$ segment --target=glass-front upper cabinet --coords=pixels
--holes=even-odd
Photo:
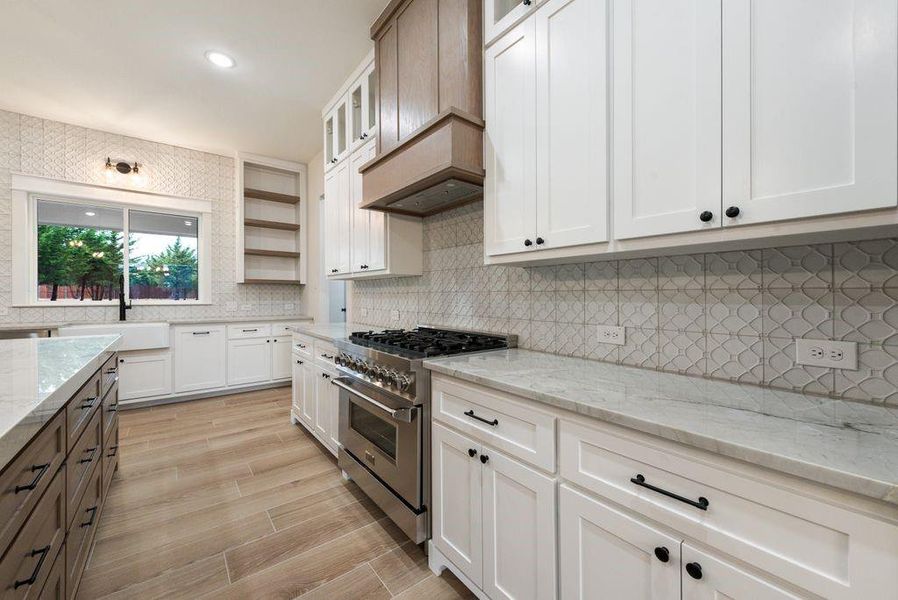
[[[335,165],[348,155],[349,147],[349,102],[348,97],[343,97],[326,115],[324,119],[324,165],[326,170]]]
[[[359,77],[350,89],[349,98],[351,138],[350,145],[352,150],[360,146],[376,134],[377,116],[376,96],[377,88],[376,73],[373,62]]]
[[[494,41],[506,30],[545,0],[484,0],[484,42],[487,46]]]
[[[324,124],[324,156],[325,170],[332,166],[333,167],[335,154],[334,149],[334,123],[333,114],[329,114],[325,119]]]

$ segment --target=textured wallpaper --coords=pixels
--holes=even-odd
[[[10,173],[17,172],[77,182],[105,185],[103,166],[107,157],[140,163],[149,182],[141,190],[212,201],[212,305],[135,307],[128,313],[129,320],[179,319],[221,317],[289,316],[303,313],[302,288],[297,286],[236,284],[234,180],[234,159],[8,112],[0,111],[0,323],[47,323],[118,320],[117,307],[81,307],[15,308],[10,307],[11,248]]]
[[[353,283],[352,320],[374,326],[410,326],[426,324],[517,334],[524,348],[635,366],[852,399],[898,404],[898,239],[870,241],[525,268],[482,265],[482,205],[474,204],[425,219],[425,272],[423,276]],[[859,371],[794,366],[794,341],[796,337],[858,341]],[[618,346],[597,342],[596,324],[620,325],[626,327],[626,345]],[[393,320],[393,310],[399,310],[399,321]]]

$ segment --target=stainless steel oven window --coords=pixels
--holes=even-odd
[[[398,431],[396,426],[361,408],[353,403],[349,403],[349,426],[355,431],[377,447],[395,463],[396,459],[396,454]]]

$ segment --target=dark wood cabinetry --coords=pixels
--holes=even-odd
[[[0,586],[2,598],[70,600],[74,597],[84,569],[107,492],[117,465],[118,437],[116,355],[112,355],[105,363],[0,472]]]

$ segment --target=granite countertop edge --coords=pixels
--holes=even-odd
[[[498,390],[588,417],[632,429],[686,445],[849,492],[878,500],[898,506],[898,474],[894,482],[818,463],[812,463],[795,456],[749,446],[718,437],[692,431],[676,425],[667,424],[619,411],[593,405],[557,394],[539,391],[480,374],[473,373],[452,366],[453,356],[425,360],[424,366],[435,372]],[[635,368],[603,363],[607,366],[629,369]],[[722,385],[745,387],[734,383],[718,382]],[[547,355],[557,360],[567,358],[557,355]],[[834,403],[847,401],[829,400]]]

